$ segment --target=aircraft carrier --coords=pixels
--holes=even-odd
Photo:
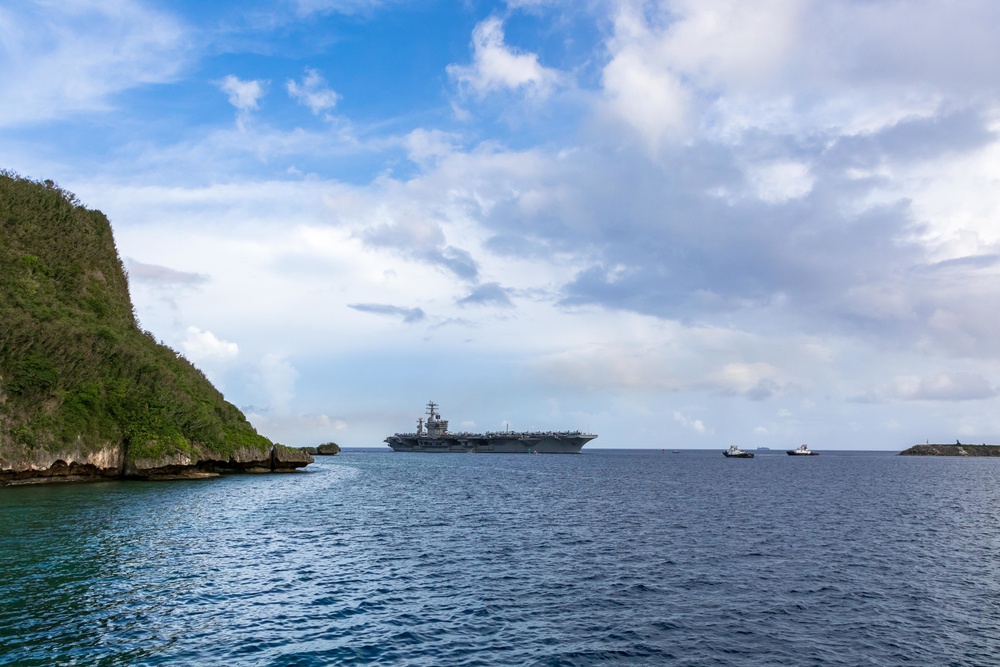
[[[448,421],[441,417],[436,403],[430,401],[427,405],[427,417],[418,419],[416,433],[400,433],[387,437],[384,441],[396,452],[508,453],[579,453],[584,445],[598,436],[577,431],[519,432],[509,431],[478,433],[452,433],[448,431]]]

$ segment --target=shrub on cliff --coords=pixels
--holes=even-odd
[[[196,460],[205,451],[221,459],[244,447],[266,452],[271,442],[258,434],[236,407],[227,402],[200,371],[176,352],[160,344],[138,326],[129,294],[127,280],[107,219],[101,212],[84,208],[74,196],[49,181],[38,183],[0,170],[0,461],[21,459],[39,450],[88,452],[114,447],[123,448],[126,461],[167,459],[181,455]]]

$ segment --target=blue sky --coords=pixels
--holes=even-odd
[[[1000,41],[1000,6],[991,0],[939,3],[916,0],[607,0],[603,2],[343,0],[216,2],[68,0],[0,4],[0,166],[32,178],[54,180],[111,219],[142,325],[197,364],[265,435],[290,445],[379,446],[386,434],[411,429],[429,399],[462,429],[585,429],[600,434],[594,447],[792,447],[804,442],[821,449],[901,449],[920,441],[1000,441]]]

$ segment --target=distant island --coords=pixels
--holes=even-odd
[[[117,251],[108,219],[99,211],[85,208],[76,197],[51,181],[37,182],[0,169],[0,485],[96,479],[166,479],[213,476],[224,473],[293,470],[313,462],[312,455],[273,442],[258,433],[238,408],[228,402],[195,366],[139,326],[129,294],[127,276]]]
[[[341,449],[335,442],[328,442],[314,447],[310,446],[304,447],[300,447],[299,450],[307,454],[314,456],[332,456],[340,453]]]
[[[978,445],[962,444],[956,441],[956,444],[932,444],[916,445],[900,452],[900,456],[963,456],[986,457],[1000,457],[1000,445],[988,445],[984,444]]]

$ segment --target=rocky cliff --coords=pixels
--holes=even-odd
[[[107,477],[154,478],[295,469],[313,461],[307,454],[272,443],[254,429],[238,409],[226,401],[201,372],[179,354],[161,344],[138,326],[128,291],[128,283],[106,216],[86,208],[72,195],[49,181],[39,183],[0,171],[0,484]]]

